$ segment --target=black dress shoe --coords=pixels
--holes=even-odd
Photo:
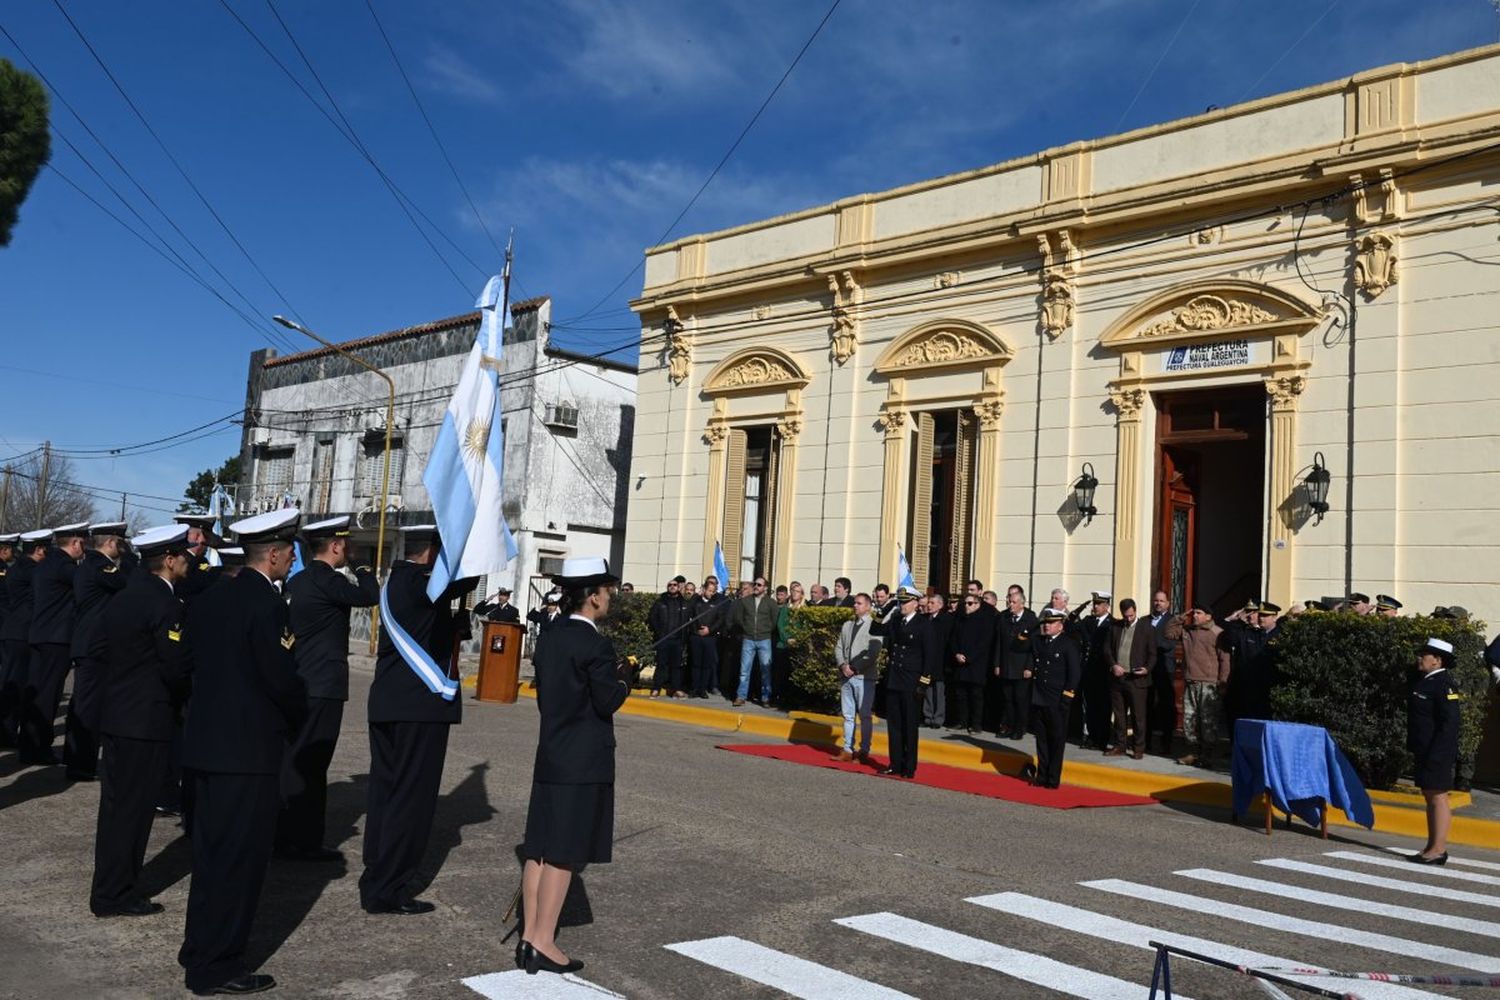
[[[146,899],[136,899],[112,908],[94,910],[94,916],[104,918],[119,916],[144,916],[156,914],[162,912],[164,908],[162,904]]]
[[[534,975],[540,972],[547,972],[560,974],[573,973],[583,968],[584,964],[581,960],[573,959],[564,964],[557,963],[537,950],[529,943],[523,942],[521,947],[523,967],[528,975]]]
[[[413,899],[400,904],[371,906],[365,907],[366,912],[372,914],[414,915],[428,913],[435,910],[435,904],[427,901]]]
[[[154,807],[157,814],[167,817],[181,817],[182,814],[180,808],[172,806],[167,806],[159,805]]]
[[[883,776],[900,776],[900,772],[890,767],[886,767],[877,771],[877,774]]]
[[[217,986],[205,989],[196,989],[192,991],[196,996],[227,995],[237,995],[257,993],[269,990],[275,987],[276,983],[272,976],[264,974],[246,974],[230,980]]]
[[[1421,853],[1417,853],[1409,856],[1408,860],[1416,864],[1425,865],[1441,866],[1445,865],[1449,857],[1448,852],[1444,851],[1442,854],[1435,856],[1427,856]]]

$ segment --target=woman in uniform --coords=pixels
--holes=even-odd
[[[1419,677],[1410,696],[1408,706],[1408,748],[1415,756],[1414,781],[1425,797],[1429,839],[1423,851],[1408,857],[1413,863],[1442,866],[1449,859],[1445,844],[1452,817],[1448,794],[1454,783],[1460,716],[1457,683],[1452,671],[1453,649],[1451,643],[1430,637],[1418,655]]]
[[[615,771],[612,717],[630,693],[612,643],[598,632],[598,623],[608,614],[612,589],[618,581],[602,558],[566,559],[557,583],[561,591],[559,619],[539,640],[534,659],[540,732],[523,848],[524,933],[516,951],[517,965],[531,975],[541,971],[563,973],[579,970],[583,963],[562,953],[555,940],[559,917],[575,868],[611,861]]]

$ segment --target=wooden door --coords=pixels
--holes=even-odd
[[[1194,573],[1196,551],[1198,463],[1195,453],[1179,447],[1163,444],[1161,451],[1160,515],[1158,563],[1161,586],[1169,597],[1173,610],[1186,611],[1196,599]]]

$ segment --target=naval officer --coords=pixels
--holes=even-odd
[[[13,670],[7,645],[4,639],[10,602],[8,580],[11,569],[16,563],[16,552],[20,539],[19,533],[0,534],[0,748],[11,748],[16,746],[19,702],[24,679],[17,676]]]
[[[33,580],[33,606],[28,635],[31,652],[20,744],[22,763],[37,765],[53,765],[59,763],[53,751],[55,722],[65,682],[71,663],[70,648],[76,617],[73,583],[78,563],[84,556],[84,543],[89,527],[87,521],[54,528],[46,557],[37,565]]]
[[[307,713],[291,743],[282,772],[283,807],[277,827],[276,856],[289,860],[336,861],[343,855],[324,844],[327,776],[340,731],[344,703],[348,700],[350,609],[375,606],[379,599],[379,583],[369,565],[356,567],[353,582],[340,571],[349,563],[349,517],[344,515],[306,525],[301,534],[311,554],[305,569],[289,579],[286,584],[297,669],[306,687]]]
[[[1408,701],[1408,748],[1415,757],[1413,779],[1426,801],[1428,838],[1423,850],[1408,857],[1413,863],[1442,866],[1448,861],[1446,842],[1451,823],[1450,790],[1454,787],[1458,753],[1458,739],[1461,722],[1460,703],[1462,699],[1453,671],[1454,653],[1450,641],[1430,637],[1419,652],[1417,666],[1419,674]]]
[[[199,995],[258,992],[275,985],[272,976],[252,974],[244,955],[272,847],[280,801],[279,774],[289,736],[297,731],[306,707],[303,683],[297,674],[288,609],[275,585],[287,579],[300,512],[290,507],[253,517],[230,525],[246,554],[246,568],[236,577],[199,593],[187,610],[188,638],[194,637],[192,706],[184,729],[182,767],[192,790],[192,873],[183,943],[178,955],[187,987]]]
[[[126,541],[126,523],[122,522],[94,523],[90,528],[90,546],[74,575],[74,597],[77,614],[70,650],[74,665],[74,679],[66,720],[64,755],[67,776],[72,780],[93,781],[97,773],[101,675],[107,650],[107,638],[102,626],[105,609],[115,595],[124,589],[136,562]]]
[[[381,593],[381,633],[375,675],[369,692],[368,713],[371,760],[363,853],[364,869],[359,883],[361,906],[369,913],[410,915],[431,912],[434,904],[414,898],[410,887],[428,845],[451,725],[462,720],[456,668],[456,644],[460,622],[452,603],[476,589],[479,578],[454,580],[435,602],[425,592],[442,543],[436,525],[403,526],[406,559],[396,560]]]
[[[97,916],[145,916],[163,908],[140,894],[138,883],[154,816],[155,797],[168,765],[168,751],[174,728],[170,708],[174,693],[185,686],[192,665],[182,623],[182,605],[174,590],[187,574],[186,526],[172,525],[150,529],[135,538],[133,543],[143,565],[105,606],[99,625],[105,658],[98,664],[99,722],[103,752],[90,909]]]
[[[1048,606],[1039,615],[1041,635],[1035,637],[1033,666],[1026,676],[1031,682],[1032,723],[1036,733],[1036,773],[1032,783],[1039,788],[1059,788],[1067,733],[1068,719],[1081,679],[1083,654],[1077,643],[1063,634],[1067,619],[1067,612]]]

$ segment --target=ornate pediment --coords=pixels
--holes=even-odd
[[[1322,318],[1321,312],[1293,296],[1267,285],[1231,280],[1180,286],[1142,303],[1111,325],[1099,342],[1106,348],[1135,350],[1169,343],[1196,342],[1258,334],[1300,333],[1312,328]]]
[[[898,338],[885,350],[875,366],[876,373],[884,375],[905,374],[933,369],[960,368],[982,368],[1009,361],[1015,353],[997,334],[980,324],[965,320],[940,320],[921,325]]]
[[[810,377],[802,366],[792,355],[774,348],[757,347],[740,351],[724,360],[708,375],[702,391],[708,395],[748,392],[770,392],[803,387],[810,381]]]

